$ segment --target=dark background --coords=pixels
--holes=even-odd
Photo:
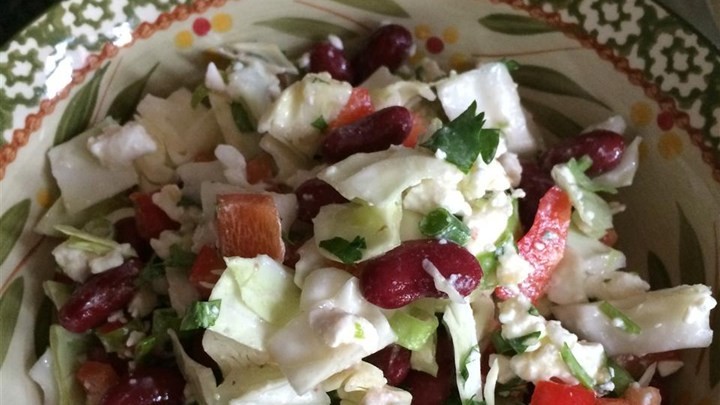
[[[0,0],[0,48],[13,36],[20,30],[37,18],[49,7],[54,4],[59,2],[59,0]]]

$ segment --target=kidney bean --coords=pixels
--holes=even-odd
[[[71,332],[82,333],[104,323],[110,314],[125,307],[134,295],[137,289],[135,281],[143,265],[138,259],[130,259],[117,267],[93,276],[75,290],[58,314],[59,324]]]
[[[482,276],[482,270],[475,256],[461,246],[451,242],[429,239],[423,240],[406,241],[383,255],[360,264],[361,269],[360,286],[362,294],[369,302],[386,309],[398,308],[424,297],[446,297],[445,293],[438,291],[435,287],[433,277],[424,270],[423,262],[426,258],[438,269],[442,276],[449,280],[461,295],[467,296],[476,288]]]
[[[316,44],[310,49],[309,56],[310,61],[309,68],[309,72],[327,72],[336,80],[351,82],[353,81],[353,76],[351,67],[346,58],[344,51],[334,46],[328,42],[321,42]]]
[[[363,50],[357,54],[353,61],[353,67],[355,71],[355,83],[361,83],[381,66],[385,66],[392,71],[398,68],[409,55],[410,50],[413,44],[412,35],[406,28],[396,24],[389,24],[379,28],[372,34]]]
[[[523,198],[519,200],[519,215],[521,223],[525,230],[529,229],[532,225],[539,205],[539,201],[554,184],[554,182],[548,171],[543,169],[535,161],[521,160],[522,172],[522,177],[519,186],[526,194]]]
[[[413,121],[412,114],[403,106],[392,106],[380,110],[349,124],[335,128],[326,135],[321,146],[321,152],[325,160],[331,162],[337,162],[355,153],[362,152],[366,153],[384,150],[393,145],[399,145],[404,141],[412,129]]]
[[[117,385],[110,388],[102,399],[102,405],[143,405],[160,404],[171,405],[184,403],[184,394],[185,380],[177,370],[164,368],[147,368],[138,370],[132,374],[124,376]]]
[[[297,197],[298,207],[297,218],[303,221],[310,222],[318,213],[321,207],[330,204],[347,202],[348,200],[343,196],[329,184],[324,181],[317,178],[307,180],[296,189],[295,193]]]
[[[589,132],[575,137],[569,138],[547,150],[541,157],[542,167],[549,171],[555,164],[564,163],[568,161],[572,158],[578,159],[585,155],[589,156],[593,162],[592,166],[588,169],[587,174],[593,176],[609,171],[618,165],[625,149],[625,143],[622,135],[612,131],[604,130],[594,130]]]
[[[444,330],[440,328],[437,335],[436,358],[438,365],[438,371],[436,376],[416,370],[411,370],[403,382],[402,387],[412,394],[412,405],[437,405],[444,404],[453,393],[455,389],[455,372],[453,348],[451,339]]]
[[[410,370],[410,363],[411,351],[403,347],[396,344],[392,344],[388,346],[364,359],[366,361],[381,369],[389,385],[398,386],[407,376]]]

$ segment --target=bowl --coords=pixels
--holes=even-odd
[[[70,0],[57,5],[0,49],[0,319],[0,396],[28,404],[41,402],[41,393],[26,373],[46,347],[51,310],[40,283],[55,271],[49,251],[57,241],[32,232],[36,224],[58,195],[50,174],[46,151],[109,114],[129,114],[143,93],[166,95],[179,86],[195,86],[202,78],[207,49],[227,42],[258,39],[277,43],[290,55],[297,55],[310,42],[333,34],[352,44],[382,22],[391,21],[404,25],[413,33],[417,56],[430,55],[451,68],[464,69],[474,61],[515,60],[522,67],[516,75],[524,105],[547,136],[569,133],[618,113],[629,123],[628,135],[642,137],[641,166],[634,185],[619,194],[628,209],[617,218],[620,249],[627,253],[629,269],[644,274],[654,288],[681,284],[706,283],[718,298],[720,274],[720,52],[687,23],[651,0],[629,1],[449,0],[441,4],[431,0],[303,0],[287,1],[165,0]],[[720,402],[720,311],[714,310],[711,321],[716,334],[711,348],[686,351],[683,367],[673,382],[672,403],[705,404]]]

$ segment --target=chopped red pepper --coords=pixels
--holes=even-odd
[[[556,186],[548,190],[540,200],[538,209],[532,227],[517,243],[518,253],[533,266],[534,270],[525,280],[518,285],[520,291],[534,302],[545,293],[552,275],[558,263],[563,257],[571,215],[571,203],[566,193]],[[501,299],[508,299],[516,294],[506,287],[497,287],[494,294]]]
[[[246,173],[247,179],[250,184],[255,184],[263,181],[267,181],[273,178],[274,164],[272,156],[265,153],[263,153],[247,161],[246,168]]]
[[[189,276],[189,281],[196,287],[203,299],[207,299],[210,295],[212,288],[217,282],[226,266],[224,261],[215,248],[205,244],[199,251],[191,268]]]
[[[172,219],[159,207],[152,201],[152,194],[139,192],[134,192],[129,196],[134,205],[135,211],[135,217],[138,234],[143,238],[147,240],[158,237],[162,231],[179,229],[180,224]]]
[[[220,252],[224,258],[235,256],[253,258],[261,254],[265,254],[282,263],[284,257],[285,247],[282,239],[280,219],[274,201],[271,196],[264,194],[230,194],[218,196],[217,215],[217,223]]]
[[[413,113],[413,125],[410,132],[403,142],[403,145],[411,148],[416,146],[420,135],[427,130],[427,126],[423,117],[416,113]]]
[[[375,110],[368,90],[361,87],[357,87],[353,89],[347,102],[333,121],[329,123],[328,130],[331,130],[338,127],[349,124],[357,120],[373,113]]]
[[[119,376],[110,364],[102,362],[88,360],[81,364],[75,375],[80,384],[86,392],[87,404],[100,404],[103,397],[109,388],[117,384],[119,380]]]
[[[551,381],[540,381],[535,384],[535,389],[532,396],[530,405],[595,405],[595,393],[591,390],[586,388],[581,385],[568,385]]]

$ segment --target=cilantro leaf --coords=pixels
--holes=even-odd
[[[521,354],[525,352],[529,346],[536,343],[542,332],[538,331],[532,332],[516,338],[507,339],[503,337],[500,331],[496,331],[491,336],[491,340],[498,354],[509,355]]]
[[[499,142],[500,133],[498,129],[492,129],[482,128],[485,122],[484,113],[476,114],[477,103],[473,102],[465,111],[456,118],[437,130],[423,146],[435,152],[439,150],[445,155],[445,160],[455,165],[464,173],[468,173],[480,154],[485,163],[490,163],[494,158]]]
[[[180,331],[200,329],[206,329],[214,325],[219,315],[221,300],[213,300],[209,301],[195,301],[187,311],[180,324]]]
[[[340,259],[344,264],[351,264],[361,259],[362,257],[362,250],[367,248],[365,239],[360,236],[356,236],[351,242],[343,238],[339,237],[321,241],[319,246]]]
[[[463,222],[444,208],[437,208],[422,218],[419,224],[420,230],[424,235],[436,238],[449,240],[463,246],[470,238],[470,230]]]

